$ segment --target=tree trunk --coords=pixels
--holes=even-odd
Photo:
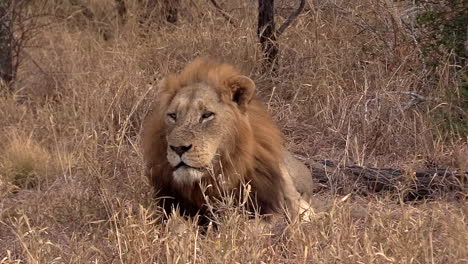
[[[180,0],[165,0],[164,3],[165,5],[166,21],[170,23],[175,24],[178,20],[178,11],[180,4]]]
[[[258,0],[258,24],[257,33],[264,53],[268,64],[272,70],[276,70],[276,67],[278,63],[278,57],[277,59],[278,51],[278,47],[276,41],[276,37],[274,15],[274,0]]]
[[[12,30],[12,26],[10,5],[11,1],[0,1],[0,80],[1,80],[8,84],[13,80],[13,70],[12,47],[12,37],[13,39]]]
[[[124,0],[114,0],[115,2],[118,15],[119,15],[120,23],[122,23],[122,24],[126,22],[127,10],[127,8]]]

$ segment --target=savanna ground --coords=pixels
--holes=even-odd
[[[163,224],[158,220],[160,213],[152,205],[150,187],[142,172],[142,160],[138,134],[156,90],[156,83],[167,73],[179,70],[190,60],[200,55],[208,55],[237,65],[258,83],[258,93],[268,104],[272,114],[285,134],[288,147],[302,159],[327,159],[346,164],[413,169],[435,167],[468,169],[467,125],[461,102],[459,70],[448,57],[440,56],[436,68],[426,65],[413,25],[415,8],[411,3],[380,0],[316,0],[308,2],[305,10],[280,38],[280,66],[275,76],[261,70],[262,57],[256,34],[256,1],[220,1],[223,7],[238,20],[231,26],[206,0],[185,1],[177,25],[165,23],[156,12],[142,25],[139,20],[144,9],[135,1],[127,1],[128,14],[126,24],[119,19],[113,0],[49,1],[32,7],[29,12],[45,13],[37,21],[48,26],[37,28],[24,54],[13,93],[2,92],[0,101],[0,263],[468,263],[468,206],[465,199],[454,199],[449,196],[403,204],[397,193],[362,196],[353,193],[352,184],[330,183],[327,191],[317,194],[314,204],[317,216],[312,223],[283,226],[271,234],[260,232],[254,221],[247,221],[243,212],[226,206],[227,213],[220,221],[219,230],[202,234],[191,222],[175,217]],[[288,3],[278,2],[278,23],[291,11]],[[411,90],[425,98],[417,101],[408,94]]]

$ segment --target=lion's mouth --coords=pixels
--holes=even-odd
[[[181,161],[177,166],[173,167],[173,171],[175,171],[182,168],[183,169],[194,169],[199,171],[203,171],[205,169],[201,167],[195,167],[187,165],[185,162]]]

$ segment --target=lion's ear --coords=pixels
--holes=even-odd
[[[231,89],[232,100],[238,104],[241,109],[244,109],[247,104],[252,100],[255,90],[255,84],[248,76],[238,75],[240,76],[231,77],[227,82],[227,86]]]

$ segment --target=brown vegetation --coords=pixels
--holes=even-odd
[[[372,167],[392,167],[410,170],[442,167],[468,170],[467,158],[466,109],[460,108],[459,80],[450,59],[440,58],[438,67],[431,68],[425,65],[412,24],[411,1],[362,0],[356,1],[308,1],[306,9],[278,40],[280,47],[280,62],[275,77],[261,72],[262,54],[256,34],[256,7],[252,1],[217,1],[239,22],[232,26],[205,0],[186,1],[180,8],[176,25],[158,20],[146,24],[139,15],[147,13],[137,1],[126,1],[126,23],[121,23],[113,0],[91,1],[56,1],[40,5],[51,15],[40,18],[53,26],[41,28],[28,45],[28,55],[18,70],[12,93],[0,90],[0,263],[323,263],[465,263],[468,258],[467,204],[465,200],[441,196],[437,200],[403,203],[396,193],[364,197],[357,195],[352,181],[331,180],[325,193],[317,194],[314,204],[318,215],[311,224],[279,226],[272,235],[265,233],[254,223],[246,221],[245,213],[233,207],[226,201],[218,230],[200,234],[194,223],[173,216],[167,223],[159,223],[160,211],[152,205],[150,187],[143,173],[143,165],[138,132],[156,92],[154,83],[168,73],[180,70],[187,62],[200,55],[208,55],[238,65],[258,83],[258,95],[268,103],[269,109],[285,134],[288,147],[304,160],[329,159],[341,165],[354,164]],[[296,5],[291,1],[278,1],[278,14],[287,16]]]

